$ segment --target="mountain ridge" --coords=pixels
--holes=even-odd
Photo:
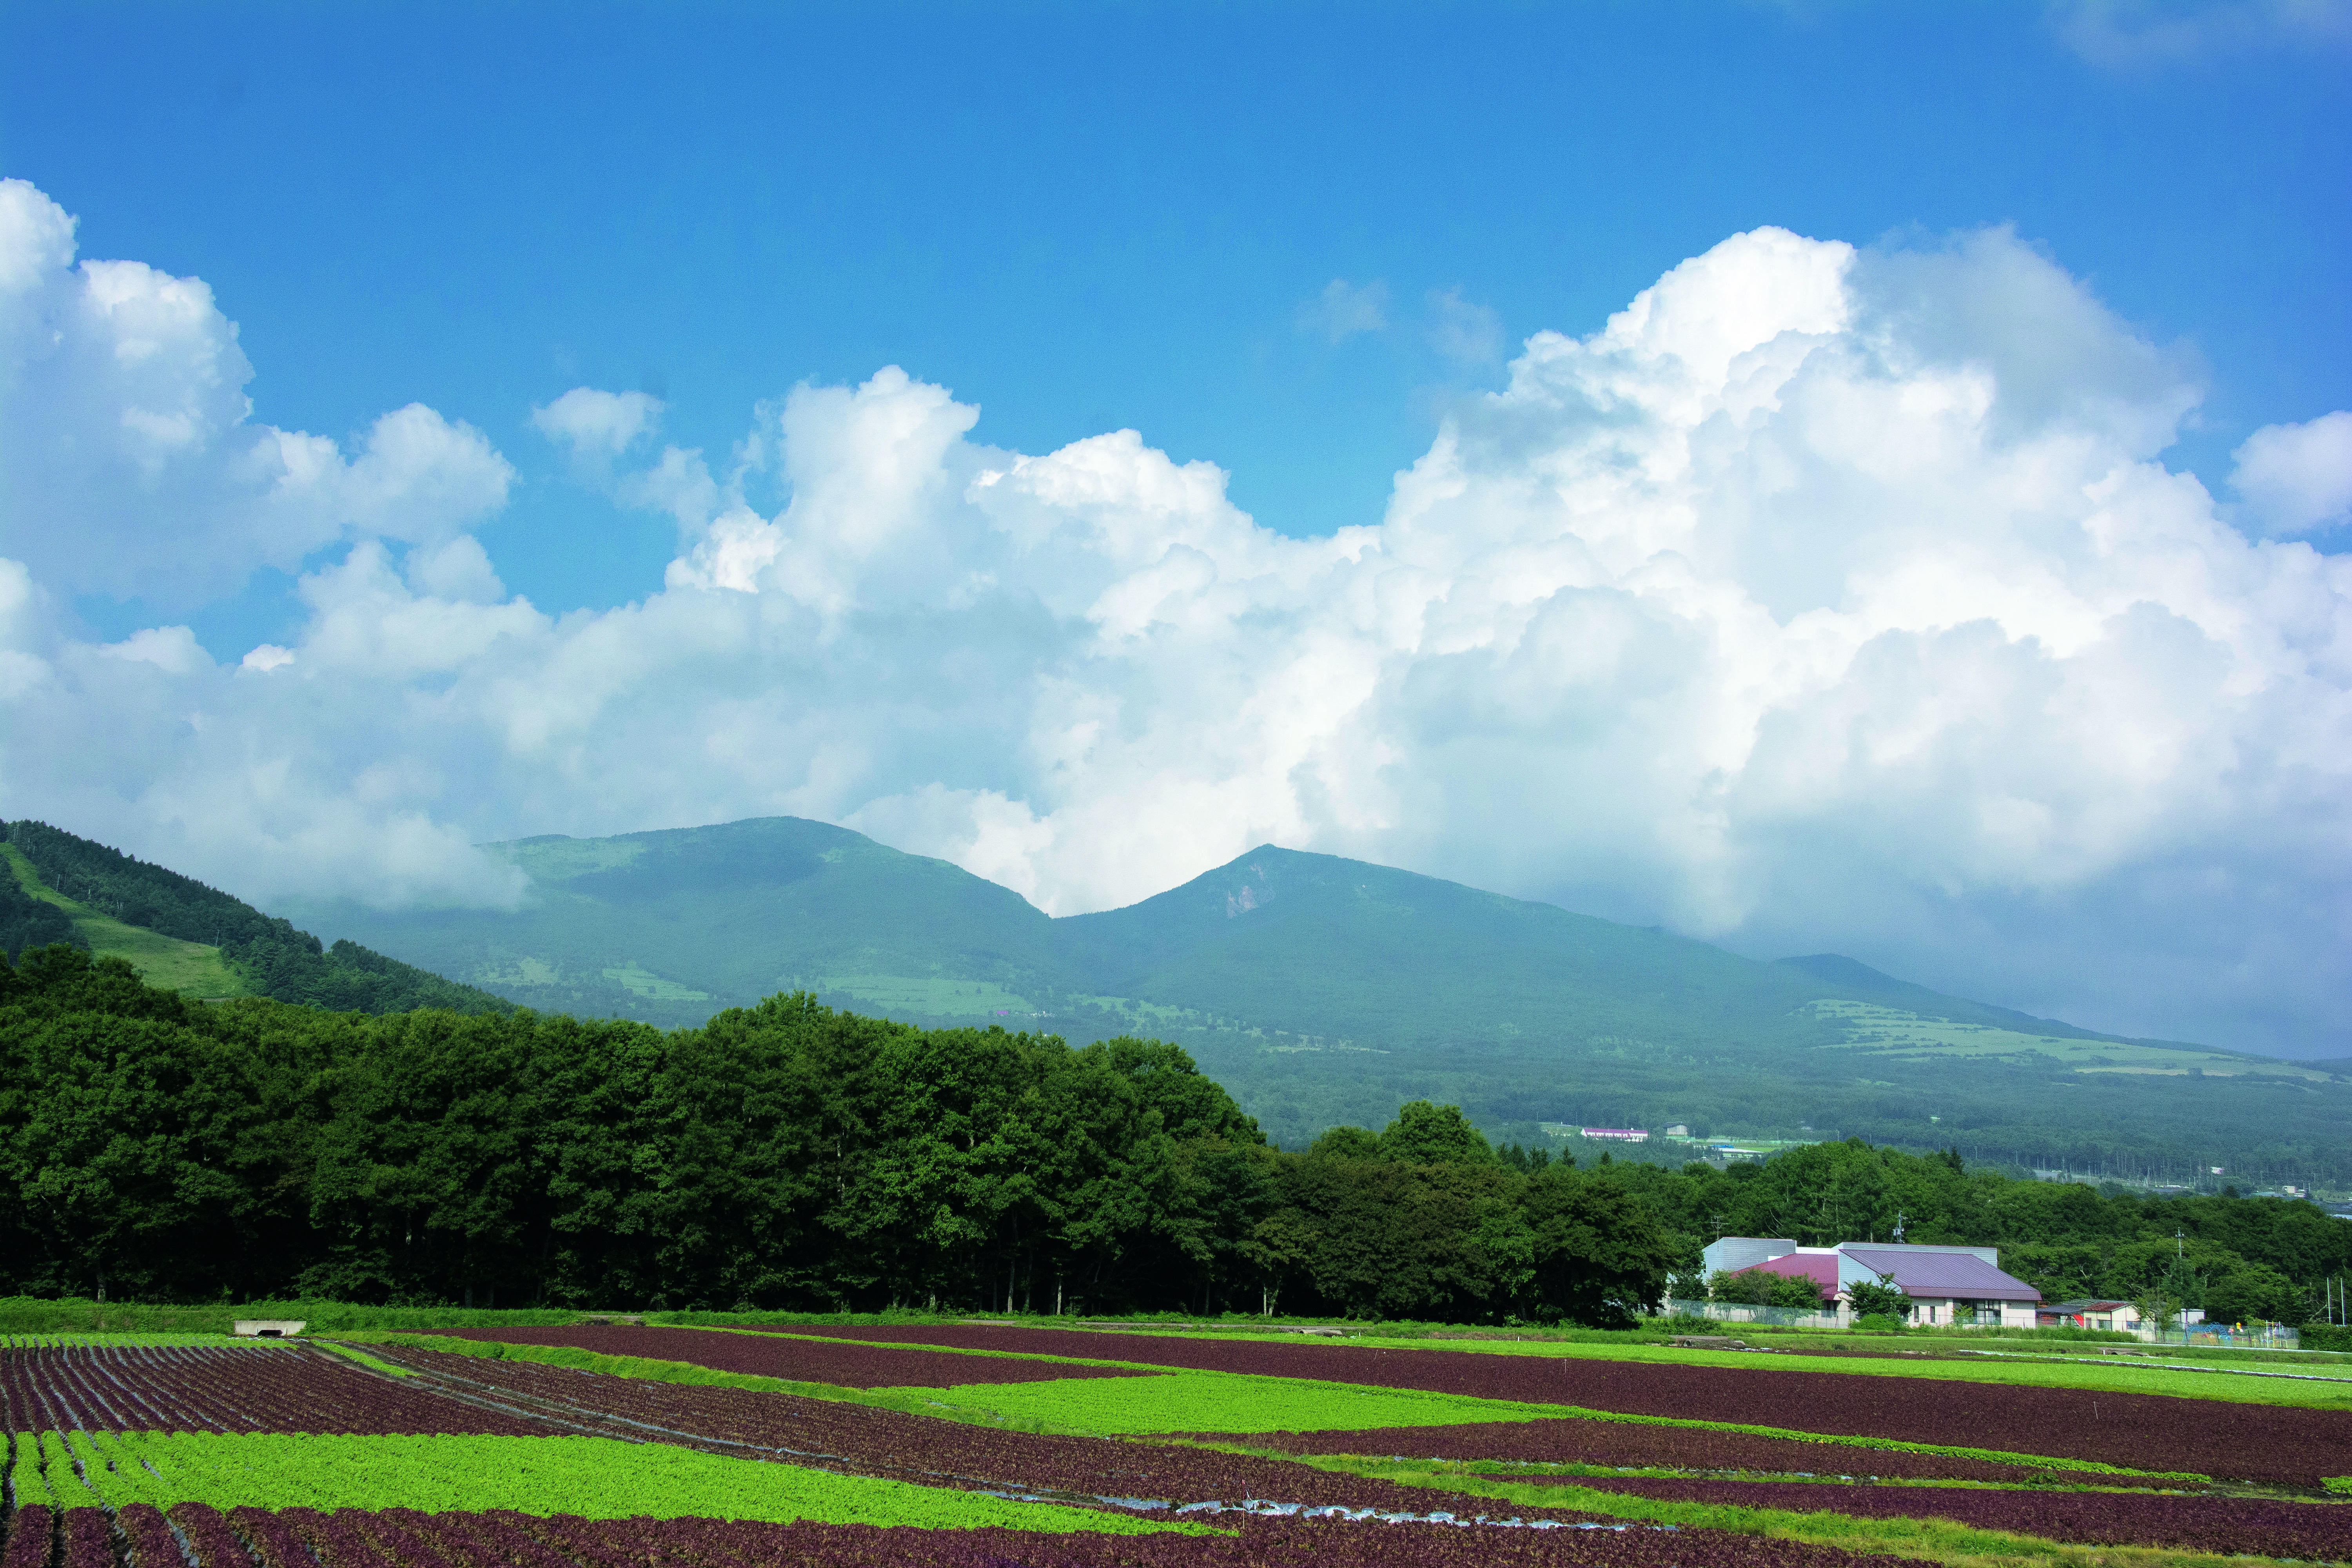
[[[683,1026],[781,989],[929,1026],[992,1023],[1087,1040],[1139,1033],[1181,1043],[1282,1142],[1303,1142],[1333,1122],[1382,1125],[1404,1099],[1459,1102],[1490,1131],[1538,1138],[1539,1122],[1689,1126],[1696,1136],[1804,1139],[1849,1134],[1922,1147],[1951,1142],[2019,1164],[2184,1169],[2266,1147],[2312,1160],[2352,1111],[2339,1074],[2215,1047],[2126,1038],[1932,991],[1835,954],[1757,962],[1698,942],[1390,868],[1267,844],[1123,909],[1050,919],[1015,893],[939,859],[906,855],[849,830],[793,817],[592,838],[544,836],[485,847],[532,876],[533,897],[514,913],[318,911],[312,921],[530,1005]]]

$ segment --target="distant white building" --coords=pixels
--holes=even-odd
[[[1587,1139],[1608,1140],[1636,1143],[1646,1142],[1651,1135],[1646,1130],[1609,1128],[1583,1127],[1579,1130],[1581,1136]]]
[[[2042,1298],[2037,1289],[2000,1270],[1997,1248],[1849,1242],[1828,1247],[1803,1247],[1786,1238],[1724,1237],[1703,1249],[1707,1274],[1756,1270],[1811,1279],[1842,1321],[1851,1316],[1851,1289],[1856,1284],[1891,1279],[1914,1303],[1913,1321],[1942,1325],[1966,1321],[2003,1327],[2033,1328]]]

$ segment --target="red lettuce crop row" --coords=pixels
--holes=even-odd
[[[1753,1482],[1636,1478],[1579,1479],[1574,1484],[1681,1501],[1806,1511],[1824,1510],[1868,1518],[1938,1518],[1979,1528],[2011,1531],[2070,1543],[2154,1546],[2322,1561],[2352,1560],[2352,1505],[2209,1496],[2180,1496],[1795,1482]]]
[[[636,1356],[682,1362],[719,1371],[856,1388],[1031,1382],[1060,1378],[1150,1375],[1124,1369],[1083,1366],[1033,1360],[954,1354],[919,1349],[877,1348],[688,1328],[584,1326],[549,1328],[446,1329],[435,1333],[483,1342],[579,1348],[604,1354]]]
[[[555,1428],[457,1402],[430,1391],[395,1384],[325,1352],[309,1349],[169,1349],[110,1346],[106,1349],[0,1349],[0,1421],[9,1430],[299,1431],[308,1433],[543,1435]]]
[[[1710,1470],[1743,1470],[1913,1479],[2021,1481],[2051,1479],[2053,1469],[1945,1456],[1644,1423],[1572,1417],[1546,1420],[1342,1431],[1253,1435],[1249,1443],[1300,1454],[1336,1454],[1465,1461],[1481,1460]],[[2100,1484],[2130,1484],[2127,1479],[2100,1474]]]
[[[783,1563],[801,1568],[1906,1568],[1905,1560],[1721,1531],[1636,1526],[1579,1530],[1226,1516],[1218,1521],[1229,1535],[1052,1533],[1005,1529],[941,1530],[807,1523],[774,1524],[701,1519],[541,1519],[510,1512],[446,1513],[234,1510],[226,1517],[204,1505],[180,1504],[169,1515],[208,1568],[765,1568]],[[39,1556],[8,1557],[8,1568],[55,1568],[43,1520]],[[98,1534],[104,1542],[104,1515],[89,1509]]]
[[[29,1504],[16,1510],[8,1522],[5,1550],[0,1548],[0,1568],[47,1568],[54,1549],[55,1520],[51,1510],[45,1504]]]
[[[63,1514],[62,1568],[115,1568],[109,1521],[104,1510],[93,1507],[67,1509]]]
[[[198,1568],[250,1568],[256,1559],[246,1544],[229,1526],[224,1516],[212,1507],[184,1502],[170,1509],[169,1516],[194,1554]]]
[[[2045,1455],[2152,1470],[2198,1472],[2265,1483],[2316,1487],[2323,1477],[2352,1475],[2352,1412],[1881,1375],[1436,1350],[1399,1350],[1324,1342],[1281,1343],[1025,1328],[878,1327],[828,1331],[875,1340],[1099,1357],[1164,1366],[1306,1378],[1587,1407],[1627,1414],[1757,1425],[1829,1434]],[[772,1331],[780,1335],[821,1331],[796,1327]]]
[[[118,1510],[114,1518],[115,1529],[123,1541],[126,1568],[185,1568],[183,1555],[163,1514],[151,1504],[131,1504]]]

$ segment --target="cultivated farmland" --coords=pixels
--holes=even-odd
[[[758,1568],[770,1563],[1114,1568],[1622,1564],[1629,1568],[1835,1568],[2047,1551],[2057,1542],[2352,1562],[2352,1504],[2328,1484],[2351,1473],[2336,1410],[2152,1396],[2177,1431],[2105,1392],[1753,1368],[1023,1328],[730,1330],[590,1325],[240,1344],[205,1336],[54,1338],[0,1345],[0,1412],[7,1431],[5,1568]]]

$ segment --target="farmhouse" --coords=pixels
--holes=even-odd
[[[2125,1331],[2150,1337],[2157,1324],[2143,1320],[2138,1305],[2130,1301],[2109,1300],[2079,1300],[2042,1306],[2036,1316],[2042,1327],[2069,1326],[2084,1329]],[[2187,1309],[2179,1313],[2178,1321],[2183,1326],[2193,1326],[2204,1322],[2203,1309]]]
[[[1914,1303],[1914,1321],[1944,1325],[1968,1321],[2001,1327],[2034,1328],[2041,1294],[2035,1288],[2000,1270],[1997,1248],[1849,1241],[1831,1247],[1803,1247],[1786,1238],[1724,1237],[1703,1250],[1708,1274],[1750,1269],[1812,1279],[1843,1319],[1851,1313],[1851,1289],[1855,1284],[1890,1278]]]

